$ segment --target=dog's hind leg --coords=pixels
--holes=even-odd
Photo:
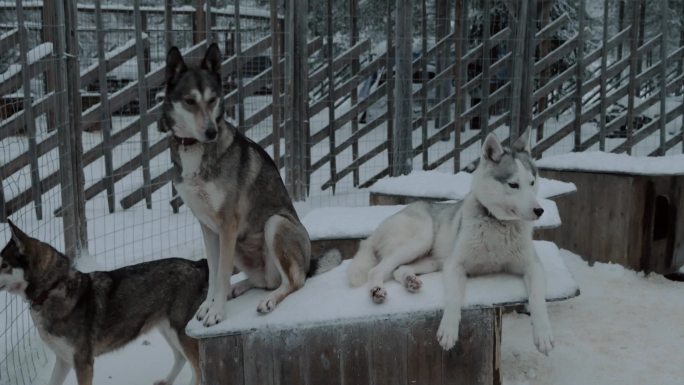
[[[78,385],[93,385],[93,358],[90,352],[82,352],[75,354],[74,359],[74,367],[76,374],[77,381]]]
[[[208,266],[208,285],[207,296],[204,302],[199,307],[196,313],[197,320],[202,321],[206,316],[213,304],[216,291],[216,284],[218,271],[219,255],[219,237],[213,231],[200,222],[201,226]]]
[[[62,385],[64,382],[69,371],[71,367],[67,362],[63,360],[57,355],[56,358],[52,373],[49,381],[49,385]]]
[[[426,239],[422,237],[418,237],[413,239],[397,244],[392,253],[387,255],[383,255],[380,263],[370,270],[368,274],[368,280],[370,295],[373,301],[377,303],[382,303],[386,298],[387,294],[383,283],[392,277],[392,273],[400,266],[412,262],[429,251],[431,244],[431,239]]]
[[[189,362],[192,369],[192,377],[190,385],[199,385],[201,377],[200,359],[199,348],[199,344],[197,340],[189,337],[181,330],[178,336],[182,349],[184,355],[188,362]]]
[[[429,256],[420,259],[412,263],[400,266],[393,272],[394,278],[401,284],[405,286],[408,291],[413,292],[417,292],[422,286],[422,282],[417,275],[431,273],[439,270],[443,267],[441,261],[433,257]]]
[[[158,328],[160,332],[172,349],[174,360],[172,368],[165,378],[164,380],[156,381],[153,385],[172,385],[173,383],[185,364],[186,360],[177,332],[170,327],[168,321],[163,321]]]
[[[267,295],[257,307],[257,311],[262,314],[271,312],[286,296],[302,287],[306,278],[306,273],[310,260],[310,242],[306,233],[301,226],[280,215],[274,215],[266,221],[264,232],[266,251],[266,264],[265,273],[268,289],[278,285],[276,289]]]

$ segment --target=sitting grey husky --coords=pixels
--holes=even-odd
[[[12,237],[0,254],[0,289],[23,297],[30,305],[30,314],[43,341],[55,353],[56,359],[49,385],[62,385],[71,367],[75,368],[78,385],[92,385],[94,357],[120,348],[154,327],[158,328],[173,350],[174,363],[166,378],[155,383],[157,385],[171,385],[187,360],[191,364],[193,372],[192,384],[199,384],[200,373],[198,342],[185,334],[185,326],[205,297],[208,271],[206,260],[192,261],[178,258],[164,259],[125,267],[112,271],[80,272],[73,268],[70,259],[47,244],[28,236],[10,222]]]
[[[168,52],[166,64],[167,80],[160,130],[171,132],[170,145],[174,172],[173,183],[180,196],[200,223],[209,267],[208,296],[198,309],[197,318],[207,327],[223,321],[226,299],[236,297],[253,287],[271,290],[256,308],[259,313],[270,313],[288,295],[302,287],[307,276],[321,273],[338,265],[342,261],[339,252],[327,253],[323,259],[311,255],[309,235],[299,219],[275,163],[265,150],[225,122],[221,76],[221,56],[218,45],[214,43],[208,49],[199,67],[187,67],[178,48],[174,47]],[[232,287],[230,280],[235,264],[248,278]]]
[[[446,303],[443,317],[438,330],[437,337],[442,347],[447,350],[453,347],[457,340],[467,276],[503,272],[523,275],[528,290],[534,342],[540,352],[547,354],[553,347],[553,339],[545,301],[546,289],[545,273],[532,241],[533,222],[544,213],[537,200],[537,170],[530,154],[529,138],[531,130],[527,129],[510,149],[503,148],[494,134],[490,134],[484,142],[479,163],[473,175],[471,190],[461,203],[435,203],[419,202],[413,203],[382,222],[369,238],[363,241],[347,272],[350,284],[357,287],[368,281],[370,297],[377,303],[383,302],[387,295],[383,282],[393,277],[410,291],[418,291],[423,284],[418,275],[443,270]]]

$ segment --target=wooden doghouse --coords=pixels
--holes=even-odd
[[[684,263],[684,156],[651,158],[601,153],[573,153],[541,159],[538,163],[542,176],[572,182],[577,186],[578,193],[555,199],[564,224],[563,229],[551,229],[538,232],[538,238],[555,242],[560,247],[571,250],[591,262],[614,262],[638,271],[655,272],[665,274],[678,270]]]
[[[255,309],[267,292],[254,289],[226,303],[226,319],[220,324],[207,328],[193,319],[186,328],[189,335],[199,340],[203,384],[259,385],[292,384],[328,385],[467,384],[500,384],[501,313],[507,306],[514,306],[526,301],[528,295],[521,277],[502,275],[473,278],[468,280],[458,344],[447,353],[437,344],[436,333],[441,317],[444,296],[440,273],[423,274],[423,287],[419,293],[410,293],[395,281],[387,283],[388,298],[380,306],[371,301],[365,288],[349,288],[346,277],[347,261],[331,271],[308,279],[303,288],[291,294],[269,315],[259,315]],[[542,259],[548,277],[547,300],[552,301],[565,299],[579,294],[579,288],[564,265],[556,247],[551,242],[536,242],[535,246]],[[533,330],[529,328],[530,344]]]

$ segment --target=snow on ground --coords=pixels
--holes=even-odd
[[[579,297],[563,302],[549,304],[550,317],[555,336],[555,348],[548,357],[539,354],[532,343],[529,317],[524,315],[506,315],[503,323],[502,366],[505,385],[566,385],[589,384],[614,385],[671,385],[684,383],[684,367],[681,363],[684,352],[684,285],[680,282],[672,282],[656,274],[646,277],[617,265],[597,263],[591,268],[575,254],[562,249],[561,255],[583,292]]]

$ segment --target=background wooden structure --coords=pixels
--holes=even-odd
[[[572,182],[577,186],[577,193],[555,198],[564,225],[559,229],[537,230],[537,238],[552,241],[560,247],[573,251],[591,262],[610,262],[617,263],[635,270],[665,274],[677,271],[684,263],[684,175],[642,175],[541,169],[541,176]]]

